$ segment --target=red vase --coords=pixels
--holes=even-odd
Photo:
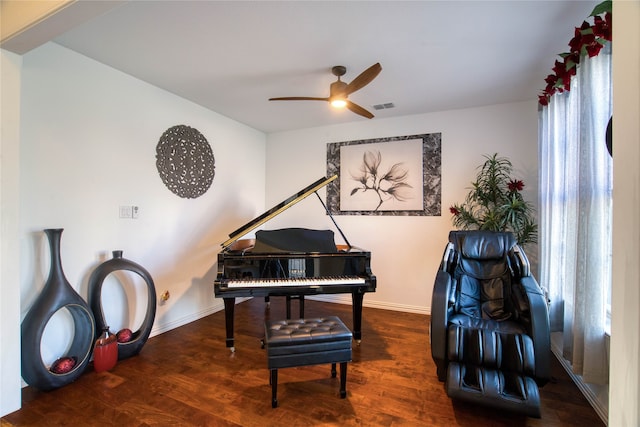
[[[115,334],[110,333],[107,326],[103,331],[102,335],[96,340],[94,349],[93,358],[94,368],[96,372],[106,371],[112,369],[115,365],[118,359],[118,349],[117,338]]]

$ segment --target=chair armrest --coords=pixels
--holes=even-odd
[[[517,268],[517,276],[521,277],[531,276],[530,267],[530,263],[523,249],[518,245],[514,245],[512,252],[513,260]]]
[[[535,363],[535,371],[536,381],[540,386],[545,384],[551,377],[551,367],[550,330],[548,308],[544,293],[536,281],[532,276],[521,277],[521,284],[528,300],[530,320],[530,334],[534,343]]]
[[[451,273],[452,269],[455,264],[455,253],[453,244],[450,241],[445,248],[440,266],[440,270]]]
[[[449,306],[449,299],[452,283],[451,277],[446,271],[438,270],[433,289],[431,305],[430,336],[432,358],[436,364],[439,381],[443,381],[446,379],[447,349],[447,330]]]

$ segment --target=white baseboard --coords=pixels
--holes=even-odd
[[[182,317],[169,322],[154,324],[150,333],[150,337],[155,336],[195,321],[224,309],[224,304],[222,300],[215,300],[215,304],[213,306],[201,311],[192,313],[187,316]],[[236,298],[236,304],[237,304],[242,302],[250,298]]]
[[[587,383],[583,381],[582,376],[574,374],[570,362],[563,357],[561,348],[555,342],[554,338],[558,339],[556,333],[552,333],[551,348],[552,352],[581,392],[594,409],[605,425],[608,425],[608,386],[601,386]]]
[[[197,320],[224,309],[224,304],[217,304],[209,309],[198,312],[195,312],[181,318],[173,320],[173,321],[160,324],[155,324],[151,331],[150,336],[151,337],[164,333]]]
[[[430,307],[414,306],[374,301],[369,301],[365,298],[363,305],[365,307],[396,311],[406,312],[418,314],[429,315],[430,313]],[[306,296],[305,299],[332,303],[336,303],[350,305],[352,304],[352,299],[350,295],[344,294],[334,294],[332,295],[320,295]]]
[[[216,303],[211,307],[201,311],[192,313],[187,316],[182,317],[169,322],[154,324],[149,337],[155,336],[195,321],[224,309],[224,303],[220,300],[216,300]],[[422,306],[413,306],[407,305],[365,300],[362,306],[366,307],[419,314],[430,315],[430,308]],[[305,299],[333,303],[349,305],[353,303],[350,295],[342,294],[335,294],[333,295],[322,295],[306,296]],[[238,298],[236,304],[244,301],[250,298]]]

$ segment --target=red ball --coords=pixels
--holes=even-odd
[[[125,328],[117,332],[116,337],[117,335],[117,341],[120,343],[124,343],[128,342],[132,340],[133,334],[131,330],[127,328]]]
[[[50,368],[50,371],[56,374],[65,374],[69,372],[73,369],[76,364],[77,360],[75,357],[62,357],[53,362]]]

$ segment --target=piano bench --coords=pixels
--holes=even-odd
[[[277,395],[277,387],[278,369],[283,368],[331,363],[331,371],[332,377],[336,377],[336,364],[340,362],[340,398],[346,398],[347,363],[351,361],[352,353],[352,333],[337,316],[302,319],[291,319],[266,322],[264,343],[267,349],[268,365],[270,372],[270,383],[272,390],[272,408],[278,407]]]

